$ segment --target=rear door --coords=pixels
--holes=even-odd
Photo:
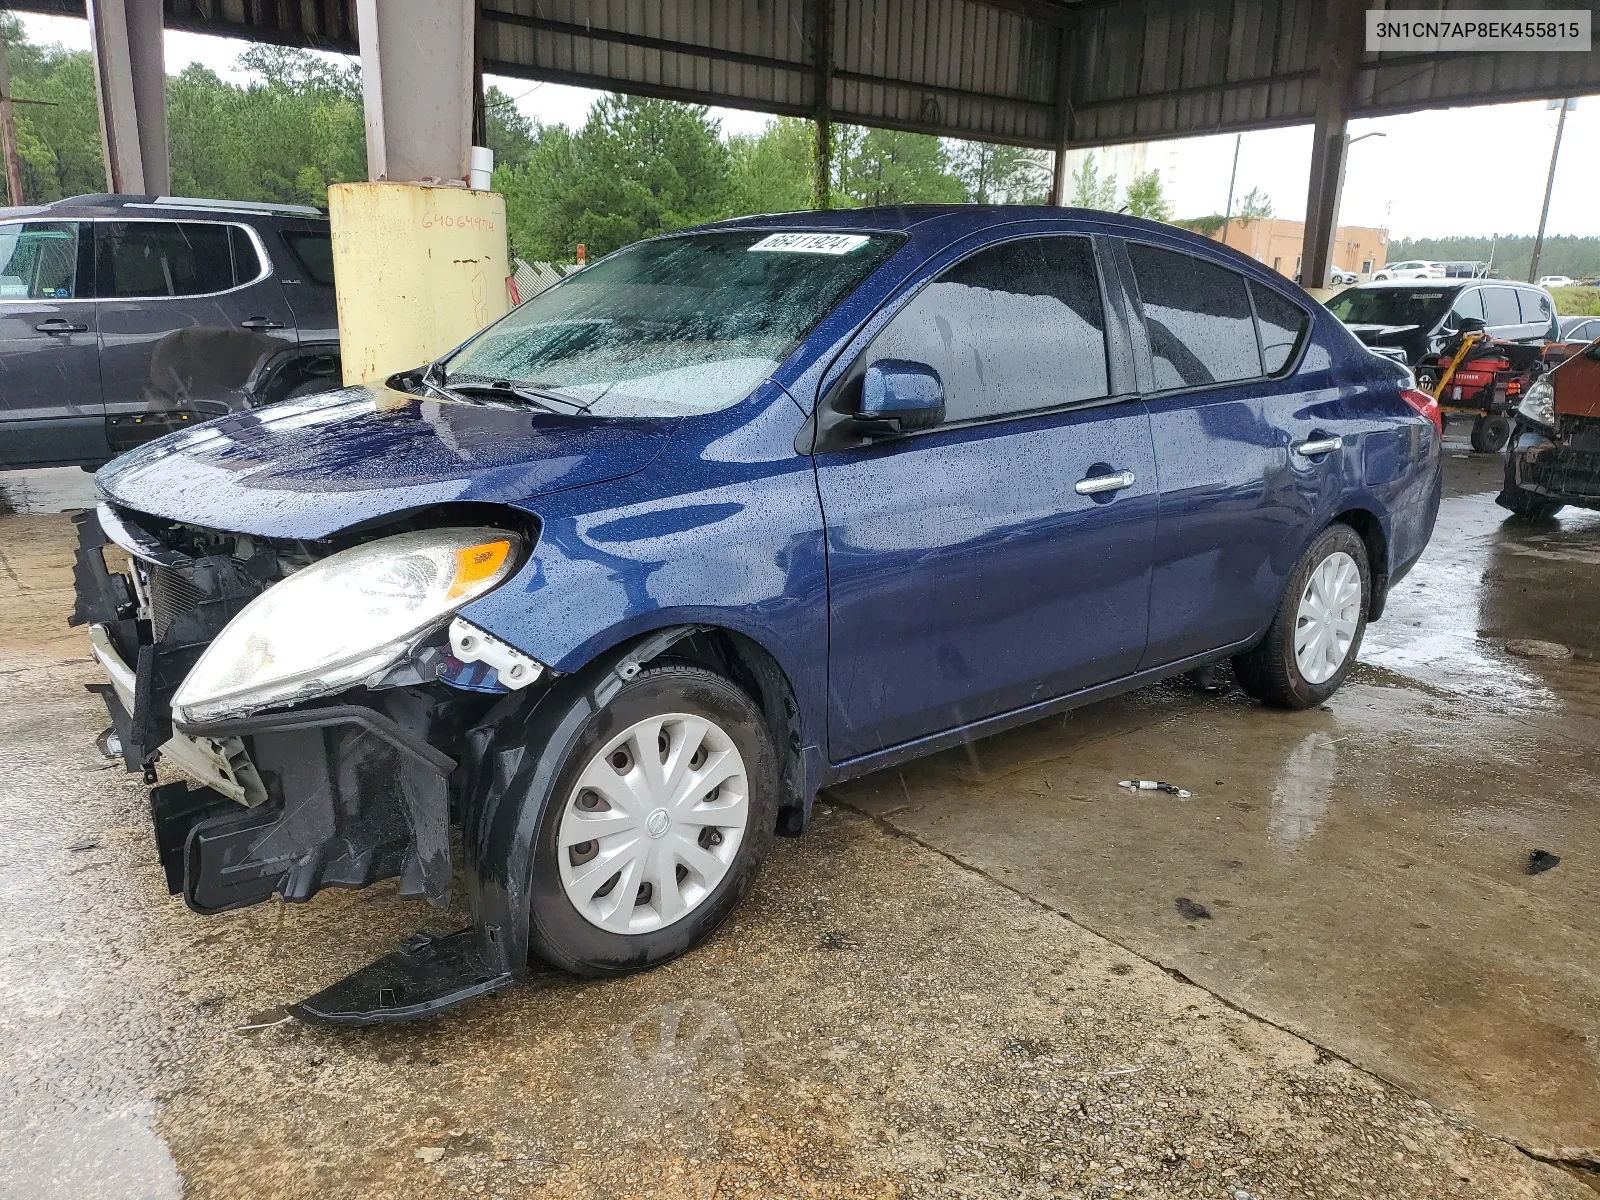
[[[249,406],[250,382],[261,364],[295,340],[294,319],[256,235],[246,225],[217,221],[123,220],[96,224],[96,268],[102,380],[108,435],[114,449],[124,449],[178,428]]]
[[[1333,434],[1290,373],[1310,328],[1310,314],[1283,294],[1204,258],[1167,247],[1128,241],[1126,249],[1136,307],[1142,314],[1150,416],[1159,477],[1160,521],[1152,579],[1149,642],[1140,667],[1157,667],[1240,643],[1264,629],[1298,554],[1307,511],[1315,511],[1340,455],[1338,449],[1303,455],[1298,448],[1325,443]]]
[[[0,465],[94,464],[110,457],[105,437],[92,288],[92,239],[83,223],[67,221],[0,222]]]
[[[1131,673],[1144,648],[1156,502],[1148,418],[1133,389],[1121,327],[1108,328],[1101,281],[1088,237],[1029,237],[981,249],[948,268],[910,300],[857,358],[852,373],[824,402],[834,405],[869,363],[882,359],[909,360],[935,367],[945,385],[946,422],[932,430],[879,442],[820,449],[814,458],[825,520],[829,589],[829,752],[838,762],[951,729]],[[1108,371],[1108,333],[1124,350]],[[1093,479],[1117,475],[1116,488],[1094,491]]]

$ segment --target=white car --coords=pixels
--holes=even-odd
[[[1359,276],[1354,272],[1349,271],[1336,267],[1332,267],[1330,275],[1333,285],[1353,285],[1359,282]]]
[[[1388,265],[1372,275],[1374,281],[1405,279],[1441,279],[1446,277],[1446,270],[1442,265],[1436,262],[1420,260],[1410,260]]]
[[[1551,275],[1539,278],[1539,286],[1547,288],[1558,287],[1568,287],[1575,286],[1574,280],[1570,277],[1563,275]]]

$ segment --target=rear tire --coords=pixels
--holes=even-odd
[[[1350,526],[1335,522],[1316,537],[1295,566],[1271,625],[1258,645],[1233,659],[1236,679],[1248,694],[1272,707],[1298,711],[1322,703],[1338,689],[1355,666],[1371,602],[1371,578],[1366,545]]]
[[[1471,445],[1474,450],[1485,453],[1497,453],[1503,449],[1509,440],[1512,430],[1512,423],[1506,415],[1479,415],[1474,423],[1471,435]]]
[[[775,833],[779,788],[776,755],[768,728],[757,705],[729,679],[698,666],[673,664],[643,670],[587,721],[566,756],[540,818],[530,890],[530,947],[549,963],[584,976],[614,976],[645,970],[680,956],[712,934],[750,890]],[[696,774],[709,785],[707,795],[691,794]],[[660,748],[656,764],[643,759]]]

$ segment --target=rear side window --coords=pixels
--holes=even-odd
[[[1296,305],[1272,290],[1251,282],[1249,286],[1254,303],[1263,364],[1267,375],[1277,375],[1292,360],[1309,327],[1309,319],[1306,313]]]
[[[75,297],[78,262],[79,225],[72,222],[16,222],[0,224],[0,300],[31,299],[69,299]]]
[[[1245,279],[1232,271],[1187,254],[1132,242],[1126,244],[1133,267],[1150,343],[1156,389],[1161,390],[1259,377],[1262,367]]]
[[[915,360],[935,367],[944,383],[947,419],[951,422],[995,417],[1107,396],[1109,388],[1101,294],[1092,248],[1086,237],[1061,236],[1022,239],[983,250],[960,262],[922,290],[873,341],[868,361],[887,358]]]
[[[1514,289],[1501,287],[1483,289],[1486,322],[1490,327],[1521,324],[1523,319],[1521,315]]]
[[[331,287],[334,282],[331,237],[328,233],[296,232],[284,232],[282,236],[305,274],[312,282]]]
[[[234,284],[239,285],[253,281],[262,273],[262,266],[259,254],[249,234],[244,228],[237,226],[229,226],[229,243],[233,261],[233,272]]]
[[[141,298],[191,296],[226,291],[236,285],[230,227],[224,224],[149,221],[97,223],[97,294],[103,298]],[[248,279],[259,273],[259,267],[249,271]]]
[[[1541,293],[1529,290],[1518,290],[1522,322],[1529,324],[1548,324],[1553,314],[1550,300]]]

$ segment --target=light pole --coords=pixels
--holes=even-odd
[[[1386,133],[1382,131],[1372,131],[1353,138],[1345,133],[1340,158],[1338,178],[1332,207],[1328,261],[1330,274],[1334,266],[1333,246],[1338,236],[1339,211],[1342,204],[1342,195],[1346,166],[1350,147],[1366,138],[1385,137]],[[1326,278],[1316,286],[1328,287]]]
[[[1568,111],[1576,107],[1576,100],[1569,98],[1550,103],[1559,106],[1559,113],[1539,225],[1529,271],[1528,283],[1533,283],[1537,280],[1548,213],[1566,115]]]

